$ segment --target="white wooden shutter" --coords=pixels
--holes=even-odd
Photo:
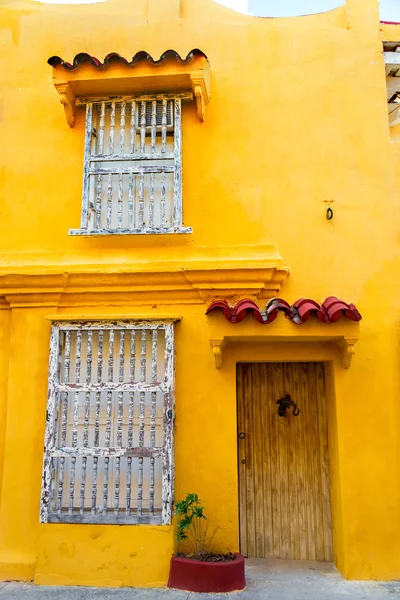
[[[106,234],[187,233],[192,229],[182,227],[182,155],[181,100],[190,97],[190,93],[133,97],[124,97],[116,99],[80,100],[86,104],[86,122],[81,229],[69,231],[74,235]]]
[[[174,326],[172,322],[94,323],[55,323],[52,328],[51,339],[48,400],[42,487],[41,522],[114,523],[137,523],[170,524],[173,486],[174,350]]]

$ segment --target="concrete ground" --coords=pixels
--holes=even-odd
[[[247,588],[243,591],[230,594],[193,594],[181,591],[162,589],[144,589],[122,588],[118,589],[77,587],[47,587],[13,583],[0,583],[0,600],[196,600],[216,599],[226,597],[239,600],[336,600],[340,599],[357,600],[400,600],[400,581],[383,583],[377,582],[363,582],[345,581],[331,564],[294,561],[270,561],[257,559],[246,561]]]

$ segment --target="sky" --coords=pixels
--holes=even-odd
[[[274,17],[295,16],[303,14],[309,14],[327,11],[344,4],[346,0],[213,0],[220,4],[241,12],[261,16]],[[381,12],[381,20],[400,22],[400,0],[380,0]],[[101,0],[38,0],[45,3],[74,4],[95,2]]]
[[[330,10],[345,3],[344,0],[217,0],[219,3],[239,11],[259,16],[268,16],[272,17],[285,16],[294,16],[302,14],[310,14]],[[381,0],[381,19],[391,21],[400,21],[400,0]]]

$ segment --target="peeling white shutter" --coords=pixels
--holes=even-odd
[[[174,344],[174,325],[170,322],[119,323],[57,323],[52,326],[50,357],[49,388],[42,487],[41,522],[114,523],[137,523],[170,524],[173,481]]]
[[[182,228],[182,163],[181,100],[192,96],[184,93],[180,94],[147,96],[128,98],[86,101],[86,122],[81,229],[69,231],[74,235],[94,234],[159,233],[190,232],[191,228]]]

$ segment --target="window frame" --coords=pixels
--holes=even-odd
[[[51,326],[50,341],[48,395],[46,414],[40,512],[40,523],[77,523],[100,524],[136,525],[140,524],[171,525],[174,484],[174,430],[175,408],[175,349],[174,328],[175,320],[171,319],[157,321],[131,320],[97,321],[96,320],[83,322],[69,321],[54,321]],[[132,515],[105,515],[101,513],[91,514],[50,512],[52,462],[54,458],[66,456],[56,445],[58,433],[57,408],[61,406],[61,394],[66,385],[60,383],[61,366],[60,361],[60,332],[79,330],[96,331],[101,330],[164,330],[165,339],[164,356],[165,366],[163,388],[164,397],[163,410],[163,447],[153,449],[147,446],[129,448],[122,448],[119,454],[115,454],[115,448],[110,448],[111,452],[108,456],[128,456],[137,457],[162,456],[162,483],[161,516]],[[147,391],[149,384],[136,382],[129,387],[137,391]],[[93,456],[93,448],[88,448],[86,454],[80,454],[84,448],[77,446],[76,456],[80,455]],[[117,383],[113,391],[118,391]],[[122,384],[125,390],[127,384]]]
[[[81,223],[80,229],[70,229],[69,234],[74,236],[119,235],[174,234],[192,234],[192,227],[183,227],[182,194],[182,100],[193,100],[193,92],[177,92],[175,93],[165,93],[141,95],[77,98],[76,102],[77,106],[85,106],[86,110],[82,192]],[[93,136],[93,106],[105,103],[117,104],[122,103],[132,103],[151,102],[155,100],[173,100],[174,145],[173,156],[173,167],[165,167],[166,172],[173,172],[174,181],[173,188],[173,221],[170,227],[158,227],[152,226],[123,228],[118,226],[109,228],[93,227],[89,230],[89,211],[97,209],[90,206],[90,177],[95,175],[95,169],[91,166],[95,161],[91,152]],[[136,172],[138,174],[145,172],[151,173],[151,167],[135,167],[134,163],[140,161],[156,158],[149,153],[135,153],[128,155],[124,155],[124,162],[132,161],[132,166],[124,169],[124,173]],[[114,198],[113,203],[117,212],[119,201]],[[109,155],[113,157],[120,155],[116,152]],[[128,134],[131,129],[127,128]]]

